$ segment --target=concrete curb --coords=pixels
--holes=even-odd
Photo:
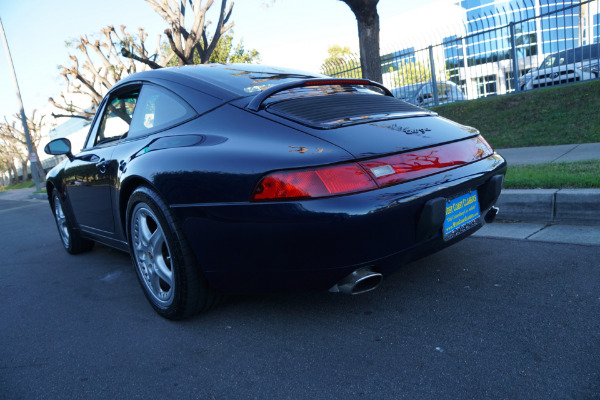
[[[29,194],[28,198],[33,199],[48,200],[48,195],[45,193],[32,193],[30,194]]]
[[[496,205],[500,208],[498,219],[529,222],[574,224],[585,225],[600,225],[600,189],[504,189]]]

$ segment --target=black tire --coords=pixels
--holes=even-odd
[[[64,206],[58,192],[55,188],[52,195],[52,207],[55,220],[61,241],[66,251],[71,254],[79,254],[91,250],[96,242],[83,238],[80,231],[74,228],[66,213],[64,211]]]
[[[197,264],[195,257],[170,210],[158,194],[146,186],[141,186],[135,190],[128,201],[127,212],[127,231],[131,257],[141,286],[147,299],[158,314],[168,319],[177,320],[188,318],[214,305],[218,296],[210,287]]]

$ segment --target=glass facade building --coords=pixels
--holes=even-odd
[[[479,97],[499,93],[505,93],[515,89],[513,69],[517,67],[518,77],[523,76],[527,70],[537,67],[545,56],[565,50],[593,43],[600,43],[600,11],[597,0],[560,1],[542,0],[464,0],[454,2],[466,12],[464,37],[460,43],[454,35],[443,39],[446,74],[451,80],[458,84],[466,80],[470,81],[472,89],[471,97]]]
[[[423,31],[394,48],[401,49],[381,56],[381,67],[384,83],[393,88],[429,80],[450,81],[459,86],[468,99],[530,89],[536,87],[600,78],[600,56],[596,55],[600,50],[600,0],[453,0],[448,9],[438,15],[431,8],[428,15],[432,23],[422,23]],[[539,66],[549,56],[563,60],[560,68],[547,72]],[[572,62],[560,54],[586,54]]]

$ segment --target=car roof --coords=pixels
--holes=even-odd
[[[280,68],[255,64],[203,64],[177,67],[170,67],[136,73],[129,76],[120,81],[116,86],[120,86],[137,81],[169,81],[192,87],[225,100],[254,95],[271,86],[293,80],[321,77],[325,77],[325,75],[318,74],[286,68]]]
[[[432,83],[431,79],[430,81],[426,81],[408,85],[398,87],[392,90],[402,89],[415,88],[417,88],[423,86],[427,84],[432,84]],[[450,81],[439,81],[435,82],[439,85],[442,84],[444,85],[457,86],[454,82]]]

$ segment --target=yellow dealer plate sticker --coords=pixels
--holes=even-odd
[[[479,222],[480,211],[478,199],[476,190],[470,192],[446,202],[446,215],[444,223],[444,238],[447,239],[451,238],[465,231]]]

